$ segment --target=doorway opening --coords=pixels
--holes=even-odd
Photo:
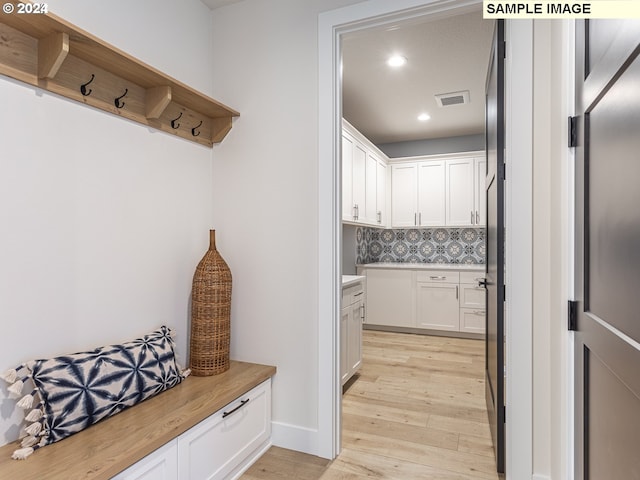
[[[342,149],[342,275],[363,274],[367,285],[362,306],[364,325],[352,311],[352,297],[343,293],[340,324],[341,380],[346,382],[342,405],[342,437],[345,448],[353,447],[362,436],[374,445],[408,441],[405,449],[393,450],[392,458],[403,459],[406,449],[422,452],[413,459],[434,468],[468,474],[462,458],[490,474],[497,469],[491,458],[491,437],[484,404],[484,376],[485,286],[478,284],[485,272],[485,91],[495,22],[483,19],[479,7],[472,12],[456,13],[433,20],[429,15],[341,34]],[[443,455],[452,457],[446,465],[438,463]],[[392,262],[394,269],[378,267]],[[365,358],[353,354],[362,351]]]
[[[319,265],[319,369],[318,454],[332,459],[340,452],[340,431],[341,393],[338,357],[342,250],[340,172],[340,142],[342,113],[340,75],[340,51],[343,34],[402,21],[422,20],[426,17],[435,20],[477,9],[478,1],[426,2],[415,0],[399,0],[391,6],[367,2],[320,14],[319,21]],[[512,303],[507,306],[507,321],[511,316],[508,310],[517,308],[520,313],[519,324],[509,328],[513,343],[507,363],[516,380],[509,387],[518,393],[508,414],[518,418],[510,426],[507,422],[507,445],[512,448],[507,457],[507,475],[511,465],[512,473],[531,471],[531,405],[527,399],[531,375],[529,338],[526,333],[530,326],[530,319],[525,312],[530,311],[530,298],[527,286],[530,280],[530,265],[524,261],[513,262],[507,275],[514,280]],[[526,21],[514,33],[507,25],[507,40],[512,39],[511,52],[522,53],[507,66],[507,110],[517,108],[523,119],[527,118],[526,112],[531,110],[526,92],[530,91],[531,23]],[[507,140],[507,156],[518,158],[521,163],[513,168],[513,190],[530,188],[530,178],[523,176],[530,169],[531,139],[530,125],[524,121],[508,124]],[[507,191],[508,215],[517,216],[519,226],[518,235],[525,239],[529,234],[530,205],[524,197],[512,203],[512,191]],[[518,135],[518,142],[510,143],[509,138]],[[521,240],[514,235],[507,243]]]

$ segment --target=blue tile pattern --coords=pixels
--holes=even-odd
[[[357,263],[375,263],[379,262],[414,263],[484,264],[486,251],[485,236],[485,228],[435,228],[413,229],[387,229],[383,230],[363,227],[359,227],[356,232],[356,250]]]

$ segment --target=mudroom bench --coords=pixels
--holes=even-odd
[[[66,480],[95,479],[178,479],[232,478],[242,471],[269,447],[271,432],[271,378],[276,372],[276,367],[233,361],[228,371],[218,375],[206,377],[189,376],[179,385],[102,421],[65,439],[42,448],[25,460],[12,460],[11,455],[16,446],[15,442],[0,448],[0,478],[28,480],[45,478]]]

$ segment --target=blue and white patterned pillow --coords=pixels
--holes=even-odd
[[[101,420],[178,384],[188,375],[188,371],[181,371],[175,359],[174,343],[169,329],[164,326],[141,338],[119,345],[109,345],[90,351],[30,362],[6,373],[1,376],[12,384],[8,391],[19,395],[24,383],[30,378],[33,382],[35,389],[19,401],[17,405],[27,409],[32,408],[37,396],[41,400],[25,418],[31,423],[25,430],[27,436],[22,440],[22,448],[14,452],[13,458],[24,459],[38,448],[63,439]]]

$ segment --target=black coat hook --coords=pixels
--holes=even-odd
[[[178,129],[180,126],[180,124],[176,122],[182,117],[183,113],[181,112],[179,113],[181,114],[170,122],[172,128],[174,129]]]
[[[80,88],[81,93],[83,96],[87,96],[91,94],[92,93],[92,89],[87,89],[87,86],[91,83],[92,83],[96,75],[92,74],[91,75],[91,79],[86,83],[81,85]]]
[[[199,121],[201,122],[196,126],[192,128],[192,135],[195,137],[200,135],[200,131],[195,131],[202,125],[203,121]]]
[[[114,103],[116,107],[116,108],[120,109],[124,107],[125,105],[125,103],[120,101],[122,100],[121,99],[125,97],[127,95],[128,91],[128,89],[125,89],[124,93],[119,97],[115,98]]]

